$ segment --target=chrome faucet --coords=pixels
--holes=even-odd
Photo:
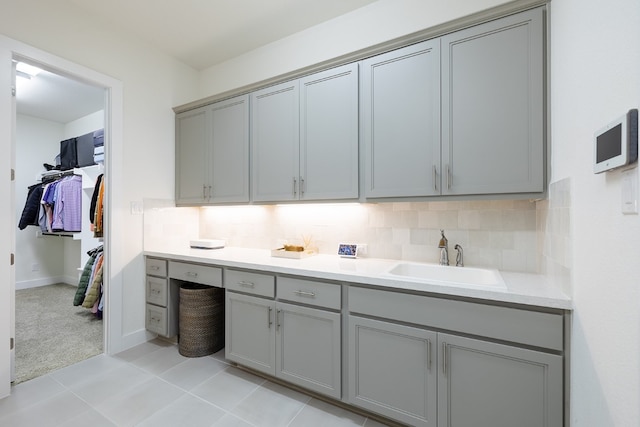
[[[440,248],[440,257],[439,264],[442,265],[449,265],[448,250],[448,241],[444,234],[444,230],[442,228],[441,230],[441,238],[439,242],[438,248]]]
[[[456,257],[456,266],[461,267],[465,266],[464,265],[463,260],[463,248],[458,244],[457,243],[454,247],[454,248],[457,252]]]

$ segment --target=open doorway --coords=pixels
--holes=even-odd
[[[67,165],[60,165],[61,142],[95,133],[97,139],[105,127],[105,89],[47,70],[45,66],[14,57],[15,62],[39,67],[38,72],[18,70],[16,80],[15,155],[15,198],[16,216],[21,229],[15,233],[15,347],[12,381],[19,383],[104,352],[104,329],[99,302],[85,309],[77,303],[78,286],[90,260],[96,261],[93,252],[102,249],[102,239],[96,236],[91,227],[93,220],[90,216],[92,199],[105,168],[104,149],[95,139],[95,157],[88,161],[84,158],[76,168],[69,169]],[[41,220],[28,224],[22,221],[32,189],[36,186],[42,187],[53,180],[72,180],[78,183],[78,206],[81,223],[67,229],[56,227],[47,229],[42,223],[43,209],[36,216]],[[96,271],[91,271],[87,280],[93,281]]]

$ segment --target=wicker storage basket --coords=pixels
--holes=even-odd
[[[220,288],[183,282],[180,287],[179,304],[179,354],[188,357],[199,357],[212,354],[224,347],[224,290]]]

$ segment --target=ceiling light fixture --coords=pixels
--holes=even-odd
[[[22,62],[17,62],[16,67],[16,75],[23,78],[30,79],[38,75],[43,70],[35,66]]]

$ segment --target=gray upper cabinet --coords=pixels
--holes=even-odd
[[[563,356],[452,335],[438,334],[443,357],[442,366],[438,374],[438,410],[439,426],[509,427],[561,427],[563,423]]]
[[[196,110],[184,112],[176,115],[176,152],[175,193],[176,204],[187,205],[204,203],[207,195],[208,177],[208,151],[207,142],[208,138],[207,125],[207,106]]]
[[[358,159],[358,64],[353,63],[300,79],[300,200],[357,199],[359,190]]]
[[[240,203],[249,201],[249,99],[246,95],[223,101],[194,110],[178,114],[176,118],[176,205],[199,205],[221,203]]]
[[[358,64],[350,64],[345,66],[329,70],[261,90],[252,94],[253,201],[270,202],[302,200],[358,199]]]
[[[288,201],[298,199],[299,183],[299,87],[297,80],[274,86],[252,93],[251,97],[252,121],[252,200],[257,201]]]
[[[450,34],[442,38],[442,135],[443,195],[540,192],[544,190],[543,78],[544,74],[543,47],[543,10],[539,8]]]
[[[435,39],[373,57],[362,62],[362,93],[361,97],[362,131],[364,145],[365,197],[370,198],[384,197],[429,196],[440,194],[440,39]]]

